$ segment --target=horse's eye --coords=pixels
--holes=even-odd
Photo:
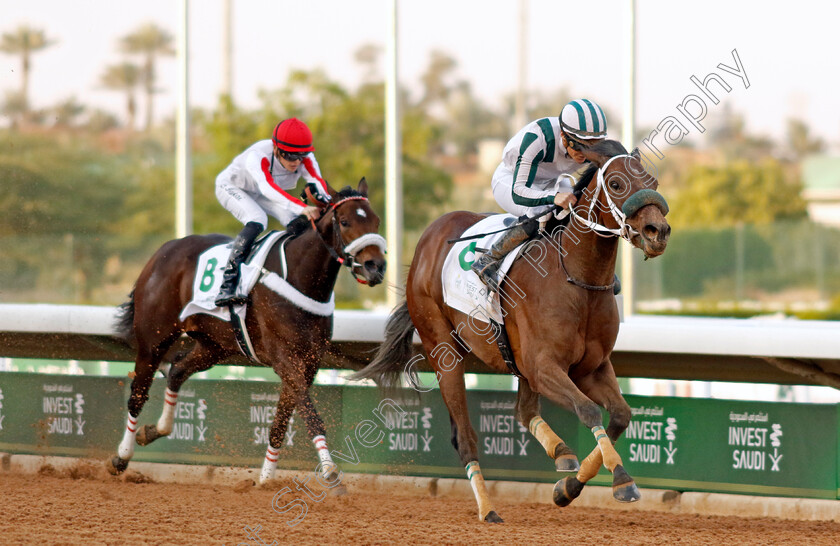
[[[612,181],[610,181],[609,185],[611,189],[615,190],[619,190],[620,186],[620,184],[618,181],[614,180]]]
[[[347,228],[345,227],[349,227],[349,223],[346,220],[342,219],[340,221],[341,226]]]

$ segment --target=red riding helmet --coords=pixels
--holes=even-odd
[[[312,133],[306,124],[296,118],[290,118],[280,122],[273,131],[272,140],[279,149],[287,152],[302,153],[314,151],[313,140]]]

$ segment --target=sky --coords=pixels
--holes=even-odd
[[[690,141],[701,138],[700,131],[680,116],[677,108],[689,94],[702,95],[690,80],[692,75],[702,80],[713,70],[732,88],[728,93],[712,84],[720,103],[715,105],[705,98],[709,116],[718,115],[725,106],[745,116],[748,131],[782,140],[788,117],[803,119],[816,134],[840,149],[840,100],[836,100],[840,70],[840,34],[836,27],[840,4],[811,0],[766,2],[709,0],[694,3],[659,0],[637,0],[637,125],[654,126],[670,115],[682,120]],[[259,90],[281,88],[291,69],[323,68],[329,76],[351,89],[358,85],[362,73],[352,54],[366,42],[384,45],[388,28],[388,0],[233,0],[234,98],[241,106],[256,107]],[[176,34],[180,20],[177,0],[112,1],[0,0],[0,32],[8,32],[25,23],[43,30],[59,43],[33,56],[30,89],[34,107],[45,107],[72,96],[83,103],[102,107],[123,116],[124,95],[98,86],[105,67],[125,60],[117,46],[119,39],[150,20]],[[492,107],[500,107],[503,96],[514,92],[517,80],[518,0],[399,0],[399,76],[401,84],[419,96],[419,79],[433,49],[443,50],[458,60],[457,77],[468,80],[479,97]],[[565,87],[574,95],[588,97],[620,115],[623,101],[624,12],[621,0],[595,1],[528,0],[527,89],[547,95]],[[213,107],[221,87],[222,0],[190,1],[190,100],[194,106]],[[165,58],[159,62],[159,86],[163,89],[156,102],[158,117],[174,112],[177,78],[175,58]],[[0,53],[0,94],[20,88],[20,58]],[[749,83],[716,67],[721,63],[736,68],[732,50],[736,50]]]

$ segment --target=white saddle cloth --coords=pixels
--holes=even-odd
[[[468,315],[472,315],[474,319],[487,323],[491,319],[502,324],[503,318],[498,294],[490,291],[474,271],[470,268],[476,257],[476,249],[488,249],[504,235],[504,231],[476,239],[454,243],[445,260],[442,270],[442,278],[444,301],[447,305]],[[497,214],[480,221],[466,230],[460,237],[464,237],[501,230],[518,221],[516,217],[508,214]],[[524,243],[506,255],[499,268],[498,279],[500,285],[515,260],[523,248]]]
[[[193,287],[193,299],[184,307],[178,319],[182,321],[187,317],[197,313],[209,314],[230,322],[230,314],[227,307],[222,308],[215,306],[215,299],[218,295],[231,250],[231,243],[211,247],[199,256]],[[247,263],[243,263],[240,269],[241,274],[237,294],[248,294],[259,280],[262,269],[269,251],[275,242],[285,232],[272,232],[264,238],[262,243],[258,250]],[[247,305],[240,305],[235,307],[236,313],[244,320]]]

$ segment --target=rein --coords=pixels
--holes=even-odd
[[[332,258],[340,264],[346,266],[356,281],[361,284],[368,284],[368,281],[360,277],[354,268],[363,266],[355,261],[355,254],[360,250],[368,246],[377,245],[384,253],[388,245],[383,237],[375,233],[367,233],[362,235],[345,245],[343,240],[338,222],[335,216],[336,209],[341,205],[350,201],[368,201],[368,198],[361,196],[350,196],[330,205],[317,220],[310,219],[310,223],[313,229],[318,235],[320,240]],[[334,212],[331,219],[333,230],[333,245],[327,244],[316,225],[326,216],[328,211]],[[336,247],[341,248],[341,254],[336,251]]]

